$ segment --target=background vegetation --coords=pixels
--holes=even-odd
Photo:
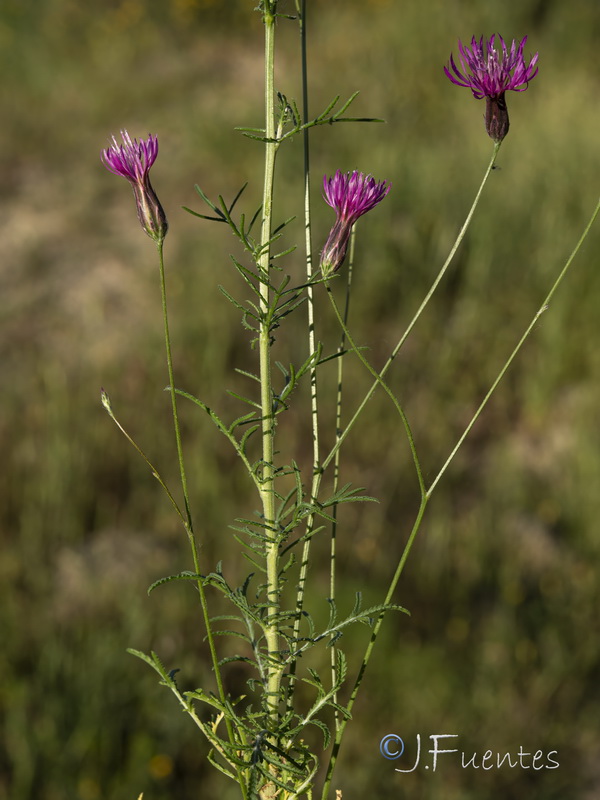
[[[146,588],[156,577],[190,567],[186,542],[158,486],[100,408],[100,387],[106,387],[118,417],[168,476],[176,476],[160,326],[160,305],[154,249],[138,227],[130,190],[100,166],[99,151],[120,128],[161,139],[153,180],[172,225],[166,244],[178,384],[223,410],[233,407],[224,390],[241,386],[232,369],[251,365],[256,354],[216,284],[242,289],[228,258],[236,243],[223,226],[199,223],[180,209],[200,205],[192,186],[230,198],[247,179],[246,209],[253,209],[260,195],[260,146],[235,133],[234,125],[259,125],[262,112],[262,28],[252,0],[113,0],[92,4],[67,0],[4,0],[0,14],[1,117],[0,156],[3,256],[0,265],[0,443],[3,465],[0,477],[0,798],[14,800],[110,800],[236,797],[206,765],[206,746],[149,669],[125,653],[126,646],[157,650],[190,688],[211,683],[193,591],[175,584],[146,597]],[[357,708],[336,781],[348,800],[365,796],[457,800],[590,800],[600,795],[600,639],[598,635],[600,536],[598,388],[600,379],[599,228],[595,228],[562,290],[439,489],[396,597],[413,615],[389,618]],[[527,53],[540,52],[540,73],[526,93],[510,95],[511,130],[471,230],[442,289],[409,341],[393,374],[430,475],[437,469],[574,245],[599,195],[598,115],[600,14],[592,0],[521,0],[520,4],[459,0],[396,3],[390,0],[313,0],[310,4],[310,74],[313,110],[359,89],[356,113],[386,118],[387,124],[319,129],[312,135],[317,248],[324,239],[333,214],[319,199],[322,173],[358,169],[393,182],[390,197],[360,225],[352,321],[375,364],[382,362],[428,288],[462,221],[492,150],[482,122],[483,104],[448,82],[441,71],[458,39],[500,32],[508,39],[529,34]],[[378,600],[410,527],[417,497],[405,441],[388,402],[379,396],[348,443],[346,477],[382,500],[342,514],[343,572],[348,595],[361,588],[369,600]],[[224,557],[234,573],[227,523],[250,506],[245,479],[207,419],[188,407],[183,411],[193,495],[207,564]],[[558,770],[464,770],[449,758],[437,771],[400,775],[379,755],[379,739],[394,731],[413,744],[416,734],[457,733],[464,751],[559,750]],[[293,22],[279,27],[278,89],[298,98],[298,34]],[[301,208],[300,139],[280,155],[280,215]],[[325,546],[313,567],[315,608],[327,593]],[[309,458],[305,431],[297,428],[297,411],[289,421],[292,451],[305,463]],[[342,640],[355,662],[368,632],[362,626]],[[291,330],[279,345],[300,357],[304,342]],[[358,364],[348,373],[358,392],[369,382]],[[325,302],[321,314],[325,336],[336,330]],[[230,691],[243,691],[244,670],[230,676]],[[287,268],[300,275],[300,254],[289,258]]]

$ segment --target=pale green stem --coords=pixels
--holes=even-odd
[[[277,533],[275,527],[274,460],[274,417],[270,349],[270,291],[269,284],[270,262],[270,248],[275,157],[277,149],[275,137],[274,47],[275,33],[275,18],[270,9],[270,4],[266,3],[269,7],[264,13],[265,35],[265,153],[265,166],[263,196],[263,211],[259,262],[258,264],[262,279],[260,283],[260,300],[261,318],[259,336],[262,432],[262,454],[261,495],[265,535],[271,539],[266,546],[267,596],[268,607],[266,616],[265,635],[267,647],[267,705],[272,724],[276,728],[278,720],[278,706],[281,669],[278,664],[279,568],[279,554]]]
[[[390,367],[434,293],[451,263],[465,235],[480,199],[485,185],[494,166],[501,143],[495,143],[492,156],[472,206],[453,246],[446,260],[423,301],[383,367],[379,373],[381,379],[385,376]],[[376,380],[370,388],[323,463],[321,468],[325,469],[334,457],[377,387],[380,380]]]
[[[330,286],[328,282],[325,283],[327,292],[336,316],[341,327],[352,349],[366,368],[376,378],[376,385],[379,384],[389,396],[400,417],[404,427],[408,441],[422,497],[425,495],[426,490],[421,467],[411,429],[405,413],[397,398],[382,377],[382,373],[378,373],[365,357],[360,349],[356,344],[353,337],[345,323],[334,297]]]
[[[314,288],[312,284],[313,267],[311,229],[310,174],[309,129],[304,129],[303,134],[304,181],[304,204],[307,298],[308,344],[308,350],[309,354],[316,352],[314,296]],[[310,380],[311,418],[313,445],[313,475],[318,471],[320,462],[318,415],[317,364],[312,364],[309,374]],[[302,86],[303,108],[303,123],[308,122],[308,90],[306,36],[306,0],[302,0],[300,9],[296,1],[301,38]],[[315,499],[314,494],[311,499]]]
[[[185,527],[191,549],[195,573],[200,575],[200,564],[190,507],[177,405],[168,317],[166,283],[164,261],[164,242],[160,240],[157,244],[159,256],[159,266],[165,345],[171,402],[178,459],[186,516]],[[222,680],[204,587],[202,580],[198,577],[197,584],[203,617],[219,698],[224,703],[226,697]],[[234,746],[235,740],[233,728],[230,721],[226,718],[226,727],[230,743]],[[242,770],[238,766],[237,772],[240,785],[245,798],[245,793]]]

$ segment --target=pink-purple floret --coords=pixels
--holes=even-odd
[[[104,164],[111,172],[124,177],[132,183],[143,183],[147,176],[150,168],[156,159],[158,152],[158,137],[149,134],[148,139],[139,141],[131,138],[127,131],[120,131],[124,144],[120,145],[113,135],[113,144],[108,148],[102,151],[101,157]]]
[[[324,199],[337,213],[339,217],[354,224],[358,218],[373,208],[387,195],[392,185],[385,181],[378,182],[370,175],[365,175],[356,171],[352,173],[342,173],[339,169],[331,179],[324,176],[323,186],[324,190]]]
[[[528,66],[522,53],[527,39],[526,35],[517,47],[515,40],[513,40],[509,51],[502,37],[498,35],[501,45],[501,52],[495,48],[495,33],[485,45],[482,36],[478,42],[473,36],[470,49],[459,40],[461,73],[451,54],[449,66],[444,67],[445,74],[454,84],[471,89],[475,98],[480,99],[484,97],[498,97],[508,90],[523,91],[527,89],[529,83],[538,72],[537,63],[539,53],[534,54]]]

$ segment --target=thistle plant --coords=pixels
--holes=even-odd
[[[172,363],[163,249],[167,219],[148,178],[158,153],[158,138],[136,141],[124,130],[122,145],[115,140],[101,155],[106,168],[131,182],[142,228],[157,244],[169,388],[181,482],[182,502],[118,420],[107,393],[102,391],[103,406],[158,479],[191,544],[192,569],[156,580],[149,592],[172,582],[189,582],[197,589],[214,682],[188,691],[178,685],[175,667],[163,664],[159,653],[132,652],[151,666],[207,740],[207,759],[226,777],[237,784],[243,800],[329,797],[343,737],[387,613],[407,611],[395,601],[396,590],[432,495],[460,447],[560,284],[599,210],[598,205],[573,253],[459,438],[431,480],[426,482],[407,414],[385,377],[451,264],[490,177],[508,127],[504,91],[522,91],[537,72],[537,53],[527,66],[522,54],[526,39],[508,51],[501,37],[502,57],[492,37],[486,45],[473,39],[470,49],[459,44],[462,73],[451,57],[447,77],[488,101],[487,131],[494,141],[493,152],[474,201],[446,259],[425,298],[381,367],[371,364],[348,325],[348,305],[352,287],[354,223],[388,196],[391,184],[356,171],[344,173],[334,164],[323,180],[323,197],[337,217],[316,264],[313,254],[312,219],[324,211],[322,203],[315,212],[311,203],[310,132],[315,126],[375,122],[376,118],[350,117],[346,113],[356,94],[341,104],[337,96],[316,117],[307,115],[306,0],[297,0],[294,17],[277,14],[278,0],[262,0],[259,6],[265,33],[265,113],[263,126],[238,130],[255,142],[265,158],[261,206],[242,210],[245,182],[231,202],[211,198],[199,187],[195,187],[204,208],[186,210],[203,222],[224,222],[241,246],[245,256],[231,260],[248,290],[245,298],[222,292],[238,311],[253,347],[241,372],[252,388],[248,395],[235,394],[240,412],[227,421],[203,400],[176,384]],[[407,523],[407,543],[379,603],[364,609],[359,591],[352,609],[337,607],[337,511],[342,504],[373,501],[367,491],[340,481],[341,454],[359,416],[366,413],[368,399],[379,389],[388,395],[411,451],[420,497],[415,519]],[[209,418],[235,452],[257,495],[256,515],[232,521],[231,541],[222,546],[223,560],[214,565],[201,561],[189,497],[178,415],[178,402],[190,403]],[[279,248],[283,230],[300,227],[293,219],[281,219],[273,202],[277,152],[295,138],[303,141],[305,200],[299,215],[306,231],[304,256],[294,247]],[[296,24],[300,31],[303,96],[300,104],[274,88],[275,40],[277,24]],[[279,417],[304,404],[312,429],[312,464],[307,473],[298,466],[300,459],[281,460]],[[315,620],[306,608],[312,542],[318,537],[330,538],[330,595],[321,601],[327,622]],[[372,377],[372,383],[345,426],[340,411],[345,395],[342,364],[355,355]],[[328,369],[338,369],[338,412],[331,448],[324,453],[320,439],[323,417],[318,378]],[[274,361],[273,346],[283,325],[305,332],[306,352],[302,362],[285,365]],[[341,344],[321,339],[314,307],[315,292],[326,292],[340,328]],[[345,629],[359,622],[369,627],[357,671],[350,672],[343,646]],[[232,661],[242,662],[248,670],[247,690],[242,698],[226,694],[223,677]],[[233,584],[226,556],[232,546],[238,547],[252,566],[239,585]],[[304,667],[304,653],[330,649],[325,668]],[[234,656],[222,654],[217,642],[222,635],[234,637],[240,648]],[[340,309],[332,285],[346,271],[344,311]],[[230,608],[226,615],[212,611],[215,593],[220,593]],[[331,476],[329,492],[324,490],[324,476]],[[319,745],[309,731],[316,729],[322,740]]]

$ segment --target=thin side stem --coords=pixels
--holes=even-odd
[[[531,333],[541,315],[548,309],[551,300],[569,269],[573,261],[589,232],[600,210],[600,199],[585,229],[552,287],[542,304],[536,313],[509,357],[505,363],[461,436],[427,491],[427,497],[431,495],[469,433],[490,399],[495,390]]]
[[[366,368],[376,378],[375,385],[381,385],[390,398],[400,417],[406,432],[422,498],[426,493],[425,484],[420,463],[411,429],[405,413],[397,398],[382,377],[382,373],[378,373],[365,357],[360,349],[356,344],[353,337],[345,323],[334,297],[330,286],[328,282],[325,283],[327,293],[338,321],[352,349]],[[340,441],[343,435],[344,434],[340,434]]]
[[[421,525],[429,499],[409,425],[403,411],[395,397],[383,379],[388,370],[432,296],[448,268],[466,232],[480,199],[484,187],[495,163],[500,143],[495,143],[492,157],[469,213],[447,258],[425,298],[382,369],[376,376],[376,380],[325,460],[323,468],[334,458],[336,459],[343,440],[380,382],[391,398],[400,414],[407,433],[419,482],[421,497],[420,506],[414,524],[387,591],[384,604],[390,604],[416,537]],[[383,612],[376,621],[346,709],[351,713],[382,625],[385,614]],[[332,751],[328,765],[322,793],[322,800],[326,800],[339,754],[340,747],[348,720],[344,717],[337,726]],[[329,286],[326,287],[339,322],[347,333]],[[352,338],[348,336],[349,341],[359,357],[372,373],[373,369],[353,342]]]
[[[186,517],[180,508],[174,497],[161,475],[146,454],[130,435],[116,417],[113,412],[109,397],[103,389],[101,395],[101,400],[104,407],[113,421],[128,441],[142,458],[148,466],[152,474],[158,481],[165,492],[173,507],[185,527],[187,523]]]
[[[422,497],[416,519],[388,589],[384,602],[386,605],[391,602],[424,516],[426,508],[432,493],[504,375],[533,329],[538,319],[548,308],[550,302],[569,269],[600,211],[600,198],[596,207],[580,238],[545,299],[505,364],[467,427],[428,490]],[[385,615],[381,613],[375,625],[346,709],[351,713]],[[321,800],[326,800],[347,722],[344,718],[336,732],[334,743],[328,766]]]
[[[184,463],[183,452],[178,413],[172,358],[167,305],[166,283],[164,261],[164,244],[162,240],[157,244],[159,256],[159,267],[165,344],[170,394],[178,461],[187,523],[186,528],[188,533],[193,531],[193,524],[191,514],[187,484],[187,480]]]
[[[384,603],[390,604],[423,518],[428,501],[427,497],[423,496],[412,530],[387,592]],[[385,613],[381,613],[375,624],[347,705],[345,705],[350,715],[356,699],[384,619]],[[346,726],[349,718],[344,717],[341,721],[335,735],[332,751],[329,761],[322,793],[322,800],[326,800],[329,790]]]
[[[495,143],[492,156],[471,208],[453,246],[445,262],[440,270],[429,291],[403,334],[394,348],[388,359],[379,373],[379,377],[383,378],[389,369],[434,293],[451,263],[464,237],[479,202],[485,185],[494,166],[501,143]],[[352,417],[322,464],[323,470],[327,467],[339,449],[369,400],[372,396],[379,382],[377,379],[368,391]]]
[[[200,575],[200,563],[194,531],[189,499],[177,405],[168,317],[168,313],[163,240],[157,243],[159,257],[159,267],[166,356],[169,381],[169,387],[178,459],[185,509],[185,527],[192,554],[195,573]],[[204,586],[200,577],[196,584],[198,590],[203,617],[219,699],[224,703],[226,698],[219,665]],[[226,727],[230,744],[234,745],[235,741],[234,731],[230,720],[226,719]],[[238,766],[237,773],[242,791],[245,795],[242,770]]]

